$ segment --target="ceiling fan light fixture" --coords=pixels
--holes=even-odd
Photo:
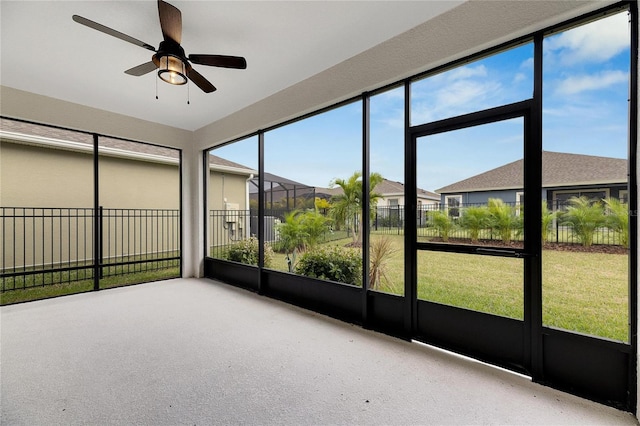
[[[177,85],[183,85],[187,83],[186,68],[184,61],[179,57],[171,55],[166,55],[159,57],[158,76],[164,81],[170,84]]]

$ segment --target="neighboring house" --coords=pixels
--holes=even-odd
[[[405,188],[403,183],[385,179],[373,189],[375,192],[381,195],[377,205],[378,208],[387,208],[405,205]],[[420,211],[428,207],[427,206],[437,205],[440,200],[440,196],[437,194],[417,187],[417,209]]]
[[[612,197],[624,200],[628,199],[628,163],[626,159],[543,151],[542,156],[542,200],[548,200],[553,208],[561,207],[570,198],[576,196],[585,196],[592,199]],[[524,168],[522,159],[437,189],[442,205],[455,211],[457,207],[470,204],[486,204],[489,198],[501,198],[504,202],[516,205],[524,202],[523,184]]]
[[[91,245],[93,204],[93,136],[81,133],[2,119],[0,134],[0,207],[5,207],[3,221],[7,231],[15,225],[29,235],[44,234],[42,243],[51,249],[47,251],[48,260],[42,260],[42,249],[35,249],[30,245],[14,250],[12,238],[4,238],[5,256],[15,253],[9,264],[30,266],[37,263],[58,263],[85,260],[92,254],[76,246]],[[109,244],[107,238],[117,239],[122,243],[124,234],[138,245],[126,248],[139,254],[151,247],[141,235],[145,227],[173,235],[179,230],[180,185],[179,150],[103,137],[99,137],[99,202],[105,209],[103,224],[105,230],[106,256],[116,256],[116,244]],[[210,157],[209,210],[248,210],[248,180],[258,172],[215,156]],[[248,221],[240,215],[222,215],[226,228],[233,221],[234,236],[248,235]],[[154,251],[171,250],[180,238],[175,235],[162,241],[160,245],[154,240]],[[65,239],[64,244],[50,244],[53,237]],[[23,221],[19,215],[34,216],[31,220]]]
[[[404,184],[394,181],[385,179],[374,188],[374,192],[381,196],[378,201],[377,206],[380,211],[386,210],[391,208],[405,205],[405,191]],[[417,188],[417,204],[419,210],[423,210],[426,206],[437,205],[440,201],[440,196],[432,192]],[[316,197],[329,199],[334,196],[344,193],[340,187],[328,188],[316,187]]]

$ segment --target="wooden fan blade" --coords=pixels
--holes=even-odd
[[[129,69],[125,71],[125,73],[134,76],[141,76],[146,74],[157,69],[157,68],[156,64],[152,61],[145,63]]]
[[[188,59],[192,62],[196,64],[220,67],[227,68],[242,69],[246,69],[247,65],[245,58],[236,56],[216,55],[194,54],[188,56]]]
[[[171,40],[178,44],[181,44],[182,24],[181,11],[172,5],[161,0],[158,0],[158,6],[160,23],[164,40]]]
[[[205,93],[210,93],[217,90],[208,80],[199,73],[192,68],[190,68],[187,73],[187,77],[195,84]]]
[[[156,50],[154,47],[137,39],[93,21],[78,15],[73,15],[72,19],[76,22],[109,35],[120,39],[144,48],[155,52]]]

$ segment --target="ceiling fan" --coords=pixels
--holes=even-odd
[[[160,24],[164,40],[160,42],[158,49],[146,43],[108,27],[78,15],[73,15],[72,19],[76,22],[109,35],[139,46],[154,52],[151,61],[145,63],[126,70],[124,73],[135,76],[141,76],[157,69],[159,77],[165,82],[176,85],[181,85],[187,83],[187,78],[207,94],[217,89],[202,75],[192,68],[191,63],[210,66],[238,69],[246,69],[247,64],[245,58],[236,56],[201,54],[191,54],[187,56],[181,46],[182,24],[181,10],[162,0],[158,0],[158,7]]]

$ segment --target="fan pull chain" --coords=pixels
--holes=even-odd
[[[158,96],[158,78],[160,78],[156,76],[155,81],[156,96],[155,96],[157,101],[159,99]]]
[[[187,99],[187,105],[190,105],[190,83],[188,80],[187,85],[188,94]]]

